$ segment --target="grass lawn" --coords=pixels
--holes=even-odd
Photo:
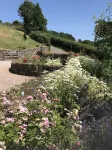
[[[36,47],[40,45],[41,44],[33,40],[29,37],[28,37],[26,41],[24,40],[23,36],[23,32],[15,30],[14,28],[2,25],[0,25],[0,49],[12,49],[25,48],[29,48]]]

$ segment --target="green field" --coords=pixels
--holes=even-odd
[[[24,40],[23,36],[23,32],[16,30],[12,27],[1,25],[0,26],[0,49],[17,49],[21,48],[19,49],[28,48],[36,47],[40,45],[41,44],[33,40],[29,37],[28,37],[26,41]]]

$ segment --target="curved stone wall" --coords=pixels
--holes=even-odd
[[[51,72],[59,69],[63,67],[64,66],[52,66],[42,65],[38,65],[27,63],[22,64],[20,63],[16,63],[12,62],[11,64],[11,68],[9,70],[10,72],[21,75],[30,76],[38,76],[42,75],[44,71],[48,71]]]

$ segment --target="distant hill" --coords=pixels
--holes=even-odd
[[[16,30],[12,27],[4,25],[1,24],[0,27],[0,49],[12,49],[23,48],[21,49],[35,47],[40,45],[41,44],[33,40],[29,37],[28,37],[26,41],[24,40],[23,36],[23,32]]]

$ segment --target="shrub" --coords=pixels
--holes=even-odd
[[[53,66],[51,65],[58,66],[62,66],[62,64],[59,58],[55,59],[52,59],[48,58],[47,57],[46,62],[45,64],[49,66],[49,65]]]
[[[41,43],[47,45],[45,46],[50,46],[50,39],[46,36],[43,34],[39,32],[32,31],[30,34],[30,37],[34,40]]]
[[[82,66],[82,68],[89,72],[92,76],[101,77],[101,76],[102,72],[101,74],[102,70],[102,64],[99,60],[93,59],[89,57],[85,56],[79,56],[78,59],[80,62]]]
[[[62,100],[64,107],[66,107],[70,109],[72,106],[73,108],[75,104],[73,103],[78,102],[77,101],[78,97],[80,99],[84,97],[83,92],[85,92],[85,98],[88,100],[88,103],[94,103],[104,101],[110,99],[110,98],[112,95],[110,92],[110,90],[106,85],[105,83],[100,81],[95,77],[90,76],[90,74],[82,68],[82,67],[77,57],[75,58],[71,58],[67,63],[64,69],[56,71],[55,72],[54,74],[49,74],[45,79],[46,86],[47,86],[49,90],[53,90],[53,92],[52,94],[58,97]],[[87,90],[84,91],[83,87],[84,88]],[[79,104],[81,102],[79,101],[78,101]],[[87,89],[85,88],[87,87]]]
[[[56,149],[74,149],[75,143],[80,140],[79,138],[79,134],[82,126],[80,125],[81,123],[79,119],[78,111],[77,109],[71,110],[66,110],[67,115],[63,117],[61,116],[61,112],[59,112],[59,108],[61,108],[60,101],[60,99],[58,99],[48,94],[50,94],[46,89],[41,86],[39,86],[39,82],[34,82],[34,83],[30,81],[29,83],[25,83],[21,86],[18,88],[13,86],[12,90],[11,90],[6,93],[2,92],[2,97],[0,97],[0,98],[4,101],[0,103],[2,106],[2,111],[4,112],[1,118],[0,119],[0,141],[3,141],[3,145],[4,147],[5,145],[8,150],[16,149],[14,150],[25,150],[29,149],[33,150],[37,149],[42,150],[47,149],[45,150]],[[28,96],[27,95],[27,94],[32,94]],[[10,99],[11,101],[8,100]],[[76,145],[77,146],[80,144]]]
[[[90,55],[95,54],[96,54],[96,48],[94,46],[87,44],[81,43],[71,40],[62,38],[57,36],[58,37],[54,36],[53,36],[47,33],[45,33],[51,40],[51,44],[58,47],[62,48],[67,51],[79,52],[82,51],[87,54],[92,54]]]
[[[112,144],[111,140],[112,136],[112,119],[111,114],[109,115],[107,115],[103,118],[98,121],[93,121],[91,124],[91,126],[87,126],[83,129],[82,130],[82,134],[84,138],[83,143],[83,150],[111,150],[112,148]]]
[[[52,36],[58,37],[71,40],[74,41],[76,41],[74,37],[70,34],[61,32],[58,32],[50,30],[51,31],[45,31],[48,33]]]

